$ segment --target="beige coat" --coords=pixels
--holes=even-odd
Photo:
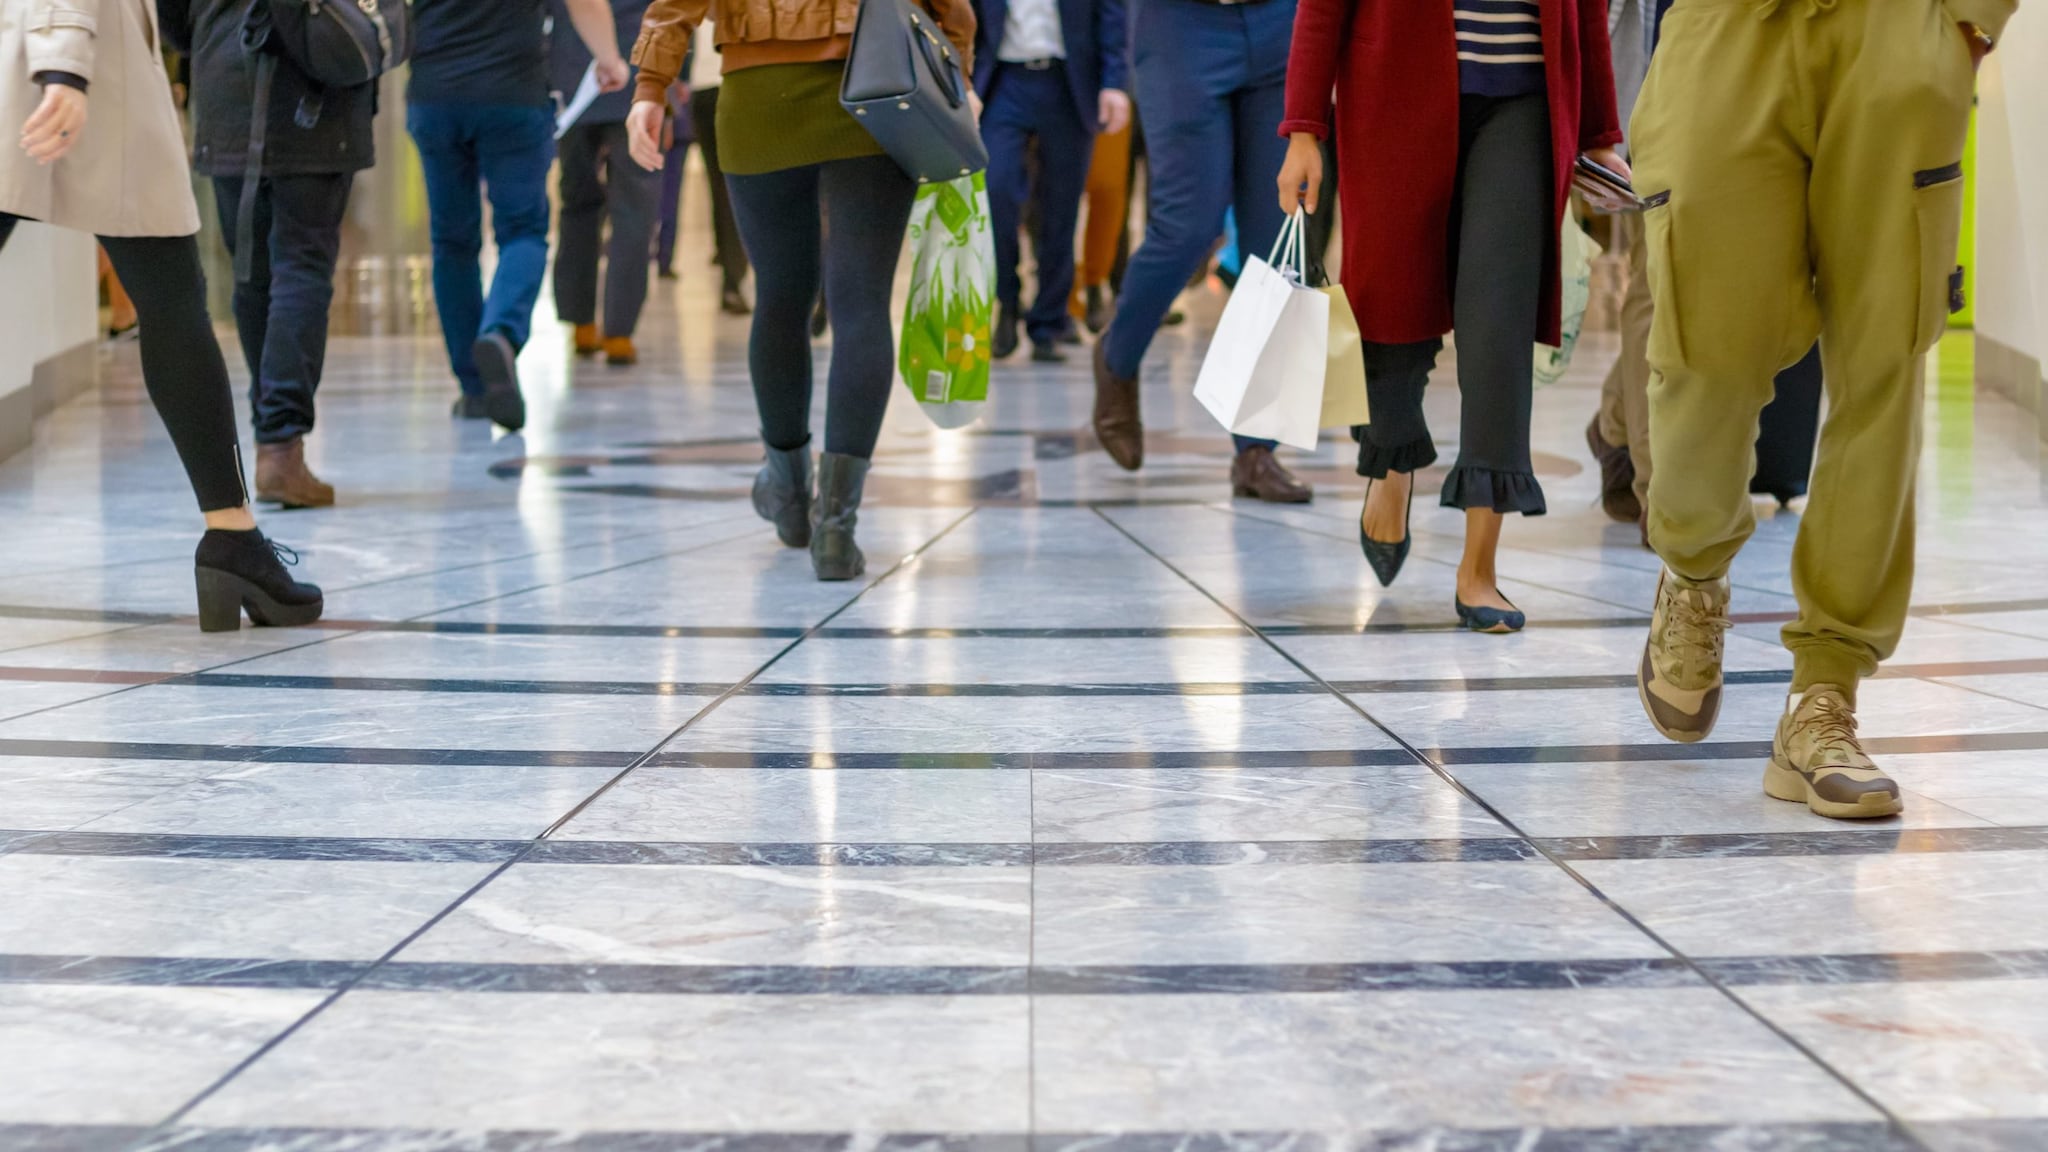
[[[0,0],[0,211],[104,236],[185,236],[200,228],[182,132],[163,65],[153,0]],[[19,130],[41,101],[41,91],[31,78],[44,70],[73,73],[89,80],[88,120],[73,150],[52,165],[40,166],[18,147]]]

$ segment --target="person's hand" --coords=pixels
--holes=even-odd
[[[614,54],[607,58],[595,61],[595,75],[600,93],[610,93],[624,89],[631,78],[631,68],[622,56]]]
[[[984,110],[984,104],[977,90],[969,86],[966,94],[968,104],[973,118],[978,125]]]
[[[1291,135],[1287,153],[1278,177],[1279,203],[1284,214],[1290,216],[1303,207],[1312,215],[1319,207],[1320,188],[1323,178],[1323,157],[1320,141],[1312,133],[1298,132]]]
[[[1960,22],[1959,27],[1967,41],[1973,68],[1980,68],[1983,61],[1992,49],[1992,42],[1976,25],[1968,22]]]
[[[659,143],[666,110],[661,103],[649,100],[640,100],[633,104],[627,119],[629,150],[633,160],[646,170],[657,171],[664,167],[664,155]]]
[[[1117,89],[1102,89],[1098,103],[1098,123],[1102,133],[1114,135],[1126,129],[1131,123],[1132,104],[1128,93]]]
[[[660,144],[664,154],[674,150],[675,145],[676,133],[675,131],[676,125],[675,117],[669,116],[664,116],[660,137]]]
[[[1598,208],[1608,212],[1619,212],[1632,210],[1640,205],[1625,201],[1617,192],[1606,185],[1585,177],[1574,175],[1574,186]],[[1606,147],[1583,151],[1583,157],[1632,182],[1632,169],[1615,148]]]
[[[20,145],[26,153],[40,164],[47,165],[61,158],[77,143],[87,121],[87,93],[67,85],[52,83],[43,86],[41,104],[22,126]]]

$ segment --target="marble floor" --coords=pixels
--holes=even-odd
[[[1620,1152],[2017,1152],[2048,1147],[2048,487],[2032,418],[1970,389],[1967,339],[1942,348],[1928,402],[1916,609],[1902,651],[1865,693],[1864,728],[1909,789],[1903,819],[1834,824],[1760,794],[1760,769],[1789,670],[1773,632],[1791,608],[1786,570],[1797,514],[1768,514],[1739,567],[1728,707],[1711,743],[1663,744],[1641,716],[1630,679],[1658,566],[1600,512],[1582,437],[1613,342],[1591,336],[1570,378],[1538,395],[1535,433],[1552,515],[1508,527],[1504,588],[1533,618],[1514,638],[1451,631],[1458,517],[1418,502],[1416,557],[1395,589],[1379,589],[1358,555],[1348,441],[1296,459],[1320,498],[1296,509],[1229,499],[1226,439],[1188,395],[1215,300],[1160,341],[1148,366],[1149,465],[1128,477],[1092,448],[1084,367],[1004,365],[980,426],[939,433],[906,401],[892,411],[861,523],[870,575],[823,586],[747,507],[757,453],[741,322],[717,316],[698,236],[683,283],[657,286],[635,370],[574,363],[550,321],[524,356],[536,418],[522,437],[455,423],[434,337],[337,337],[311,457],[342,503],[266,520],[329,592],[320,627],[202,637],[191,619],[194,516],[126,345],[108,351],[105,389],[55,413],[0,474],[0,1149],[19,1150],[762,1152]],[[1457,396],[1448,372],[1429,402],[1449,458]]]

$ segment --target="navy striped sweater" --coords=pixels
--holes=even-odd
[[[1534,0],[1455,0],[1455,21],[1461,93],[1501,97],[1541,93],[1546,89],[1538,3]]]

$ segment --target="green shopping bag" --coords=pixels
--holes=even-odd
[[[993,238],[984,175],[977,173],[948,182],[926,184],[919,187],[907,231],[913,264],[899,353],[899,369],[903,380],[927,416],[941,428],[962,428],[979,418],[988,394],[992,319],[995,308],[995,264]]]

